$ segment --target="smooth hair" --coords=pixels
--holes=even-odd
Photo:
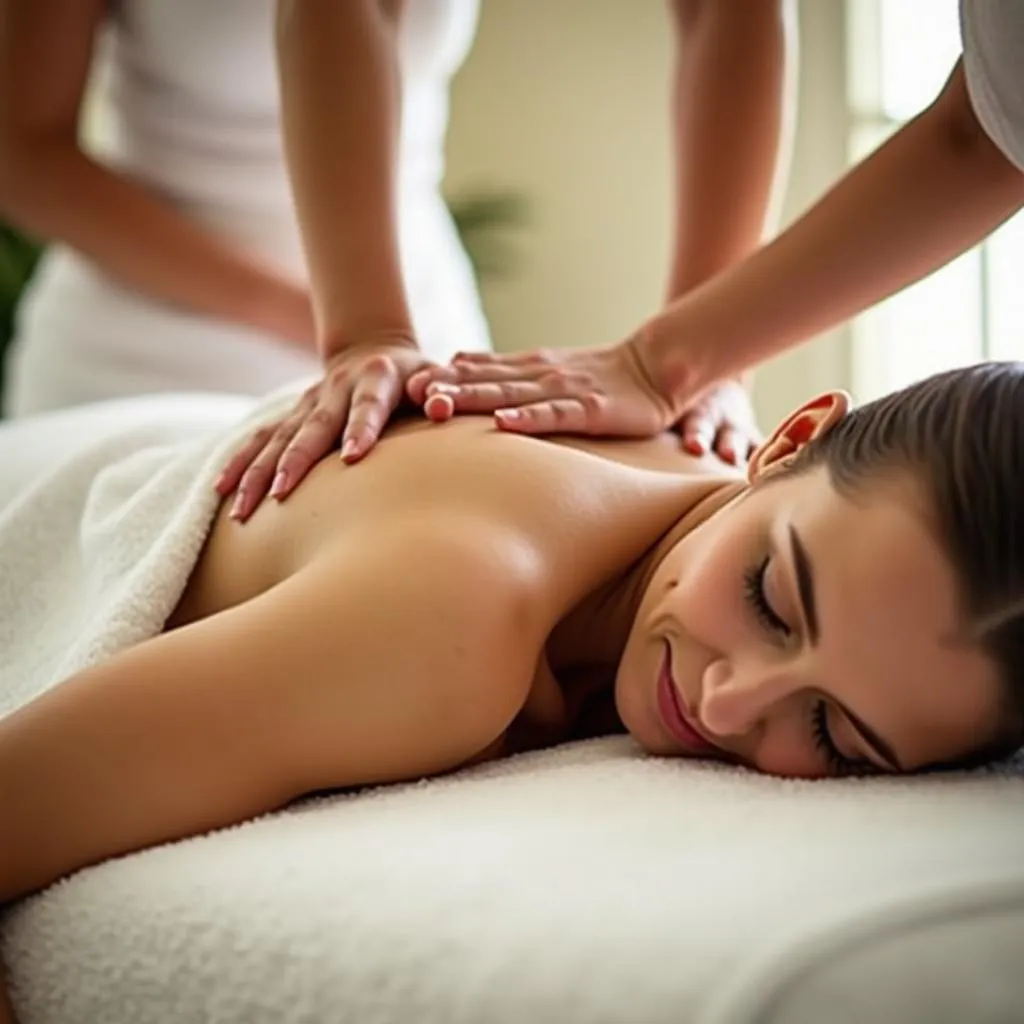
[[[928,515],[949,557],[958,585],[964,639],[977,645],[993,660],[1002,687],[1004,706],[998,733],[970,754],[940,768],[965,768],[1008,756],[1024,746],[1024,362],[988,362],[938,374],[852,410],[827,433],[806,445],[792,462],[793,473],[824,465],[836,490],[852,499],[887,474],[897,480],[908,472],[922,490]]]

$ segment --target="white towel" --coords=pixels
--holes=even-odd
[[[1018,896],[1008,933],[1024,936],[1024,786],[1019,767],[933,777],[813,783],[775,779],[716,764],[645,758],[627,737],[617,737],[531,754],[418,784],[319,798],[240,826],[134,854],[80,872],[14,907],[3,924],[2,950],[22,1024],[335,1024],[452,1024],[772,1021],[790,1024],[791,1018],[761,1012],[778,1002],[769,969],[775,961],[787,985],[805,953],[890,906],[927,902],[948,924],[973,890],[990,893],[994,879]],[[253,422],[227,437],[141,451],[151,441],[167,441],[166,424],[81,448],[0,517],[1,708],[6,712],[70,673],[156,632],[179,596],[217,503],[209,488],[224,454]],[[858,981],[859,997],[876,999],[870,1013],[851,1015],[850,984],[814,993],[808,1021],[896,1020],[948,1024],[1024,1016],[1024,942],[1008,942],[1005,918],[967,934],[973,959],[947,944],[928,946],[924,975],[901,967],[890,976]]]
[[[259,404],[250,416],[238,419],[233,429],[196,432],[195,418],[222,424],[244,406],[237,399],[155,398],[96,408],[104,414],[96,440],[68,438],[69,453],[0,508],[0,716],[4,716],[68,677],[158,633],[178,601],[193,567],[220,501],[212,486],[227,456],[256,425],[292,405],[298,385],[289,385]],[[82,412],[55,420],[26,421],[0,429],[0,485],[8,475],[24,474],[24,466],[36,456],[54,461],[53,451],[28,454],[10,450],[28,440],[52,448],[60,438],[54,425],[88,423],[98,415]],[[10,480],[0,493],[11,493]]]
[[[714,764],[646,758],[624,736],[539,752],[428,782],[313,800],[244,825],[91,867],[15,908],[6,926],[4,954],[24,1024],[522,1024],[673,1024],[763,1021],[751,1007],[752,992],[773,994],[762,972],[768,954],[851,930],[863,915],[923,900],[952,917],[967,892],[1003,878],[1018,895],[1012,934],[1024,937],[1024,782],[1006,773],[812,783],[780,780]],[[844,997],[820,1001],[809,1021],[943,1024],[1024,1019],[1024,989],[1024,945],[997,929],[969,934],[973,970],[966,979],[963,957],[930,956],[923,976],[894,962],[894,977],[839,996],[930,1002],[918,1016],[881,1012],[851,1016]],[[784,955],[778,971],[785,981],[794,968]],[[1003,1014],[976,1012],[987,1003]]]

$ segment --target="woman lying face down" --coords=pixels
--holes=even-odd
[[[222,509],[165,632],[57,686],[0,722],[0,834],[18,837],[0,850],[0,901],[19,897],[73,870],[115,855],[245,820],[315,791],[423,778],[515,751],[625,728],[653,755],[715,757],[783,776],[824,777],[866,772],[904,772],[1001,756],[1021,744],[1022,585],[1024,518],[1017,513],[1024,470],[1024,365],[991,364],[945,374],[852,412],[839,392],[809,403],[786,420],[756,455],[746,480],[717,463],[684,459],[672,437],[646,441],[539,440],[496,432],[487,420],[399,424],[367,461],[351,468],[327,458],[284,504],[267,503],[242,527]]]
[[[751,487],[672,548],[652,574],[623,655],[616,683],[616,707],[631,733],[652,753],[722,755],[766,772],[793,777],[910,771],[943,764],[972,763],[1008,753],[1021,744],[1024,643],[1024,529],[1019,507],[1024,456],[1024,377],[1020,366],[989,365],[942,375],[851,412],[840,398],[826,397],[792,417],[757,454],[750,468]]]

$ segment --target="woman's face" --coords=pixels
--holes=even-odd
[[[625,726],[649,752],[664,755],[723,757],[781,776],[812,777],[912,770],[970,753],[997,734],[999,691],[994,667],[983,653],[959,641],[955,576],[908,485],[878,484],[853,501],[835,491],[824,468],[759,482],[684,537],[659,565],[643,598],[626,646],[616,681],[616,704]]]

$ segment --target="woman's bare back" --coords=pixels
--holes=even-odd
[[[350,468],[333,455],[322,460],[286,502],[265,501],[244,526],[229,518],[229,501],[222,506],[183,597],[168,622],[168,629],[188,624],[256,597],[310,564],[329,549],[357,535],[361,543],[372,544],[413,521],[419,529],[459,516],[487,522],[497,532],[518,531],[543,551],[554,605],[574,604],[612,571],[630,564],[728,472],[720,463],[685,456],[674,436],[634,441],[605,441],[584,438],[536,439],[495,431],[489,418],[464,417],[442,426],[409,420],[392,427],[369,459]]]
[[[181,601],[161,635],[129,648],[64,682],[0,723],[2,774],[25,781],[12,799],[0,804],[0,825],[21,841],[0,860],[0,901],[16,898],[88,863],[248,819],[312,791],[423,778],[502,752],[524,715],[542,730],[559,724],[563,670],[590,667],[597,642],[608,665],[617,654],[588,612],[609,586],[629,575],[642,556],[723,481],[715,467],[688,464],[671,439],[646,443],[552,442],[500,434],[485,420],[462,420],[442,427],[411,423],[394,428],[366,462],[351,469],[328,457],[284,504],[267,503],[242,527],[221,510]]]
[[[597,651],[586,621],[585,598],[603,583],[620,576],[722,478],[724,469],[712,460],[696,460],[681,454],[676,438],[611,442],[587,439],[540,440],[497,432],[486,418],[463,418],[442,427],[418,421],[396,425],[365,463],[347,468],[336,456],[324,459],[286,503],[266,502],[243,527],[229,518],[225,502],[187,589],[168,626],[180,626],[252,600],[343,544],[384,545],[413,523],[419,534],[457,519],[485,523],[495,537],[517,535],[531,551],[540,553],[541,588],[549,603],[544,634],[557,640],[536,653],[537,666],[532,689],[513,729],[489,747],[483,756],[551,743],[569,734],[590,691],[611,680],[618,645]],[[480,583],[481,600],[501,599],[502,575],[492,573]]]

